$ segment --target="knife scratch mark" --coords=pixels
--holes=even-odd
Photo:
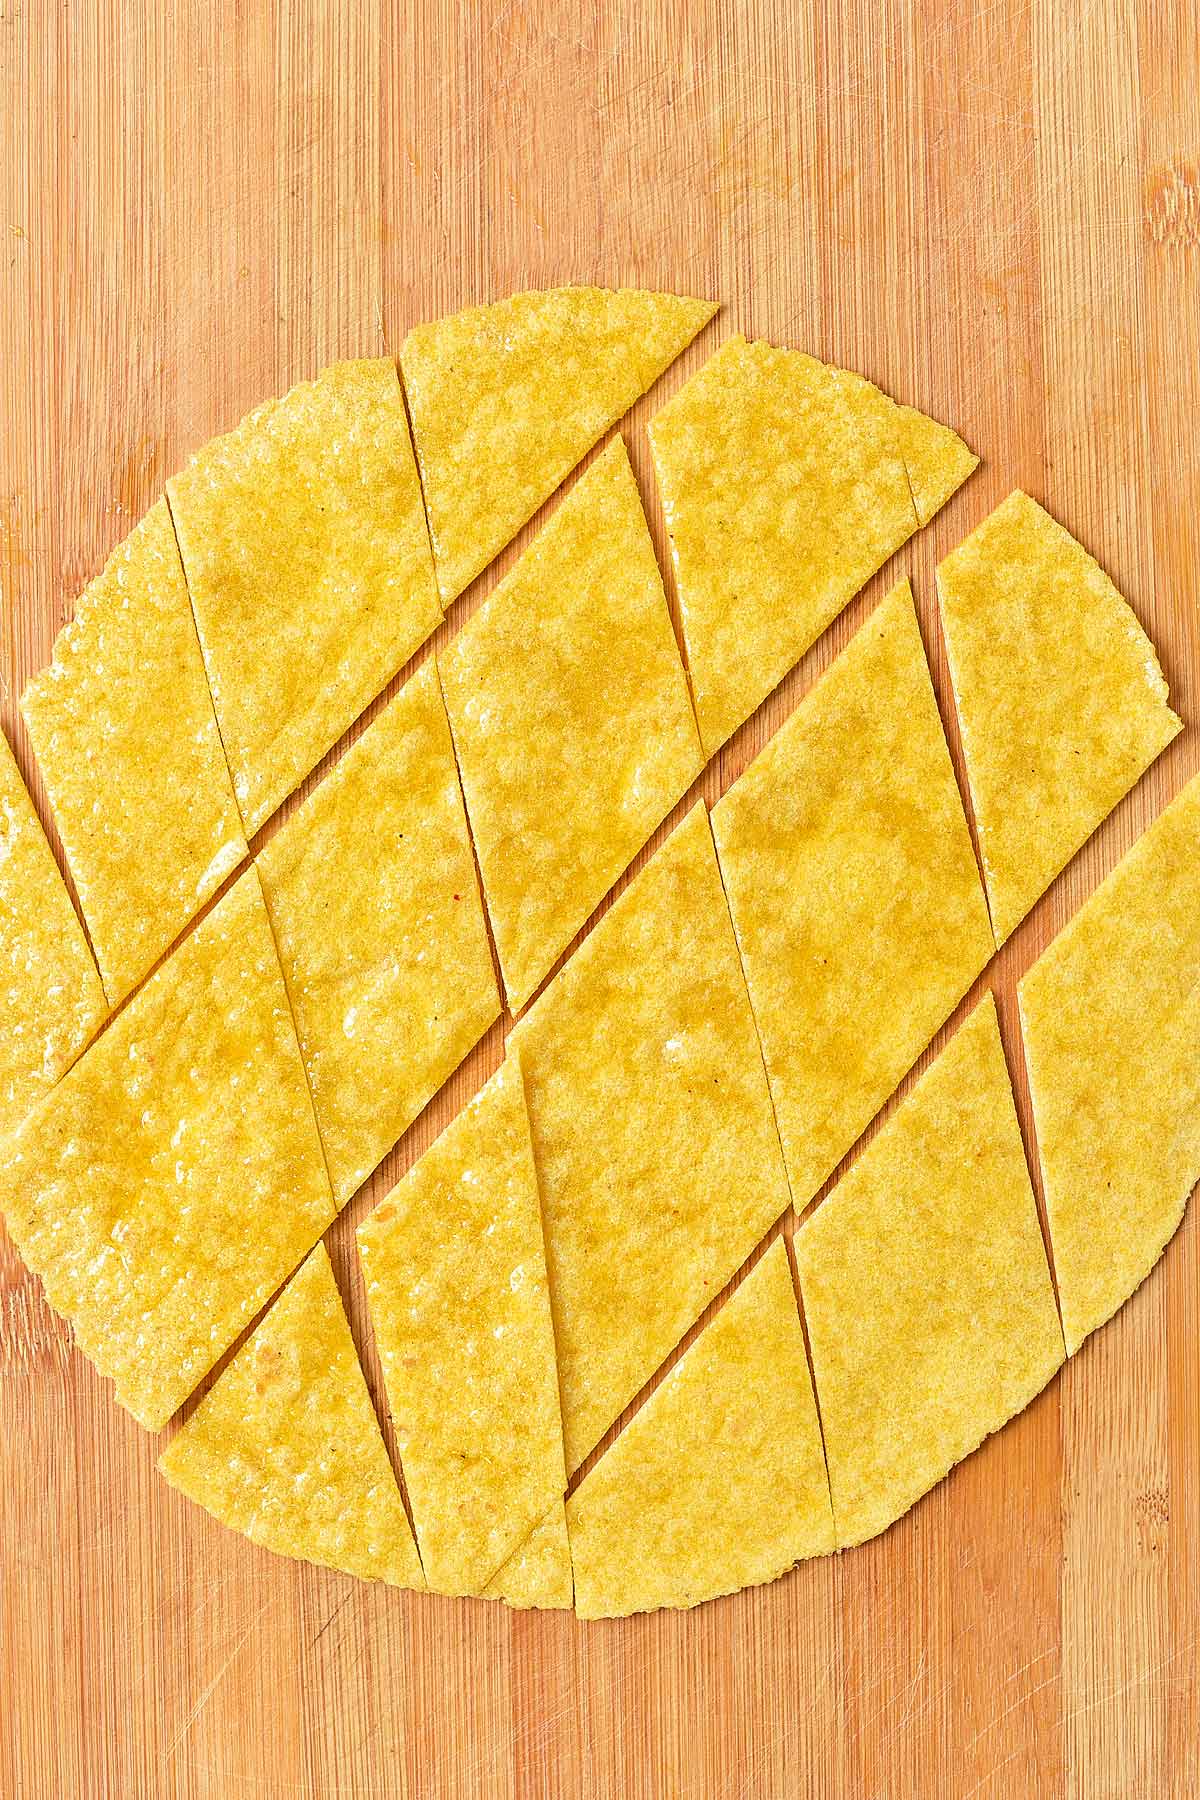
[[[202,1693],[183,1724],[172,1739],[164,1755],[164,1765],[170,1762],[177,1750],[191,1731],[202,1712],[213,1696],[265,1613],[276,1604],[276,1600],[272,1598],[265,1602],[251,1620],[214,1676]]]

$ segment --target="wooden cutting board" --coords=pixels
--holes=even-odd
[[[710,800],[726,787],[900,572],[912,572],[948,728],[958,748],[933,598],[933,563],[1015,484],[1039,497],[1102,559],[1153,634],[1187,729],[1004,949],[993,973],[1025,1118],[1014,979],[1199,763],[1200,121],[1192,8],[993,0],[636,5],[633,0],[458,7],[445,0],[325,0],[324,4],[0,1],[0,667],[4,725],[33,777],[16,702],[86,580],[197,443],[333,356],[397,351],[410,321],[525,286],[576,280],[655,285],[720,296],[727,310],[659,389],[656,404],[735,327],[853,366],[959,428],[985,460],[981,472],[861,597],[705,775]],[[26,1796],[844,1796],[1180,1796],[1200,1793],[1200,1224],[1194,1208],[1159,1271],[1035,1405],[877,1543],[697,1613],[599,1625],[380,1591],[259,1553],[168,1491],[154,1472],[155,1444],[118,1410],[6,1246],[0,1247],[0,1794]],[[497,1029],[342,1217],[331,1242],[378,1398],[351,1250],[352,1227],[498,1062]],[[628,430],[661,545],[640,406]],[[451,615],[442,642],[491,584],[486,576]]]

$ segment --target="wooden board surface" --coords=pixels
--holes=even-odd
[[[630,0],[461,7],[436,0],[0,3],[0,711],[32,776],[16,702],[85,582],[194,445],[333,356],[396,351],[410,321],[517,288],[574,279],[657,285],[719,296],[727,308],[654,396],[662,399],[728,330],[741,327],[846,363],[960,428],[985,467],[859,600],[705,775],[709,799],[724,789],[901,570],[911,571],[950,733],[955,729],[933,599],[933,563],[1015,484],[1027,486],[1101,558],[1153,634],[1187,728],[1004,949],[994,977],[1025,1118],[1014,979],[1200,761],[1200,483],[1200,194],[1195,25],[1190,6],[990,0],[636,5]],[[386,1592],[276,1560],[225,1533],[159,1482],[154,1448],[78,1356],[6,1245],[0,1256],[0,1794],[34,1795],[762,1796],[1187,1796],[1200,1791],[1200,1222],[1194,1208],[1158,1273],[1035,1405],[877,1543],[698,1613],[600,1625]],[[352,1227],[499,1060],[495,1031],[330,1234],[378,1396],[350,1248]],[[633,416],[630,445],[662,543],[644,438],[645,403]],[[451,614],[453,630],[492,583],[487,576]]]

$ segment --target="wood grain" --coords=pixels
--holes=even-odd
[[[728,785],[902,569],[912,573],[944,715],[959,752],[933,596],[932,565],[1014,484],[1029,487],[1103,560],[1151,630],[1188,727],[1005,947],[993,974],[1026,1130],[1029,1112],[1013,1001],[1015,978],[1200,762],[1200,465],[1200,114],[1194,13],[1156,0],[1032,6],[1020,0],[693,4],[325,0],[54,6],[47,0],[0,1],[0,714],[36,787],[16,702],[86,580],[195,444],[335,355],[397,350],[410,321],[517,288],[574,279],[643,283],[713,294],[727,309],[655,394],[656,405],[729,329],[740,328],[841,360],[957,426],[986,459],[982,471],[849,610],[705,775],[710,800]],[[1157,1274],[1036,1404],[880,1541],[698,1613],[600,1625],[386,1593],[272,1559],[214,1525],[156,1478],[153,1443],[117,1408],[3,1244],[0,1263],[0,1793],[24,1796],[745,1796],[1187,1796],[1200,1791],[1200,1230],[1194,1209]],[[498,1062],[494,1031],[334,1229],[331,1244],[377,1398],[380,1386],[349,1241],[354,1224]],[[647,402],[632,417],[630,443],[660,545],[663,531],[642,434]],[[492,572],[454,610],[443,637],[477,605]]]

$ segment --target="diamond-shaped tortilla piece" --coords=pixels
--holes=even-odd
[[[341,1205],[357,1189],[498,1015],[500,1005],[447,720],[432,660],[413,677],[265,847],[257,860],[296,1022],[336,1201]]]
[[[946,646],[997,944],[1004,942],[1045,889],[1182,726],[1167,704],[1167,685],[1152,645],[1113,583],[1089,554],[1038,504],[1018,489],[938,566],[937,577]]]
[[[568,287],[519,294],[419,326],[409,332],[400,356],[443,602],[448,605],[499,552],[609,427],[621,417],[679,354],[717,310],[711,302],[650,291]]]
[[[98,1029],[107,1011],[101,982],[82,929],[7,740],[0,733],[0,1138],[7,1134],[57,1082]]]
[[[560,1499],[525,1541],[512,1555],[484,1590],[484,1598],[499,1599],[518,1610],[541,1609],[569,1610],[573,1603],[573,1582],[564,1503]]]
[[[319,1243],[159,1459],[159,1468],[172,1485],[226,1525],[272,1551],[402,1587],[424,1588],[420,1563],[324,1245]]]
[[[1035,1397],[1063,1361],[1063,1341],[992,998],[988,994],[831,1195],[799,1229],[794,1240],[829,1470],[838,1547],[845,1548],[884,1531],[963,1458]]]
[[[567,1518],[578,1614],[583,1618],[616,1617],[663,1607],[685,1608],[748,1586],[773,1581],[800,1560],[834,1550],[833,1523],[819,1426],[786,1248],[778,1239],[567,1501]]]
[[[163,1425],[330,1223],[334,1208],[292,1020],[256,872],[250,868],[0,1149],[0,1211],[24,1260],[43,1278],[48,1301],[72,1323],[79,1348],[115,1383],[119,1400],[150,1430]]]
[[[81,596],[73,620],[57,638],[52,664],[29,683],[21,703],[111,1005],[119,1003],[156,962],[246,854],[246,842],[215,717],[167,503],[159,499]]]
[[[1019,986],[1020,1008],[1048,1220],[1068,1353],[1114,1313],[1147,1276],[1182,1220],[1189,1194],[1200,1176],[1200,778],[1195,778],[1156,821],[1025,976]]]
[[[711,756],[768,694],[876,570],[919,526],[902,447],[900,408],[861,376],[824,365],[808,355],[735,336],[651,420],[649,432],[672,545],[687,654],[704,753]]]
[[[994,952],[987,908],[930,678],[909,586],[905,580],[889,595],[783,727],[713,809],[713,831],[763,1049],[795,1204],[802,1210],[862,1133]]]
[[[953,430],[913,408],[901,405],[898,409],[901,451],[906,465],[914,505],[920,525],[925,526],[979,465],[979,459]]]
[[[520,1069],[511,1057],[360,1227],[358,1240],[385,1384],[426,1577],[433,1591],[478,1595],[566,1488],[556,1363],[537,1188]]]
[[[623,442],[617,439],[577,483],[510,575],[441,656],[441,674],[496,946],[511,1007],[522,1006],[646,840],[699,773],[704,762],[655,554]]]
[[[416,467],[394,364],[389,358],[342,363],[251,412],[230,434],[210,441],[167,486],[211,691],[247,835],[255,833],[441,621],[441,614]]]
[[[699,803],[621,896],[515,1029],[510,1041],[520,1051],[541,1197],[559,1368],[568,1469],[573,1471],[786,1208],[788,1191],[762,1060],[704,806]]]

